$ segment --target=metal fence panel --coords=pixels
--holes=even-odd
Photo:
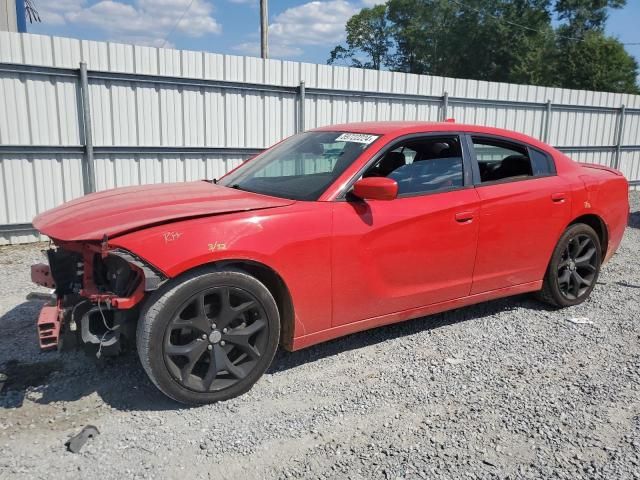
[[[82,195],[90,186],[86,174],[94,150],[95,184],[98,190],[121,186],[219,177],[251,154],[301,130],[336,123],[378,120],[441,120],[454,117],[457,122],[488,125],[519,131],[552,143],[578,161],[618,166],[630,180],[640,182],[640,96],[449,78],[246,57],[5,32],[0,34],[0,243],[36,240],[28,225],[35,214]],[[79,62],[87,63],[91,131],[85,132]],[[85,147],[90,137],[94,144]]]

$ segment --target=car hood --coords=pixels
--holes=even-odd
[[[112,237],[146,227],[188,218],[286,206],[295,202],[291,200],[267,196],[215,185],[205,181],[141,186],[121,188],[90,194],[62,205],[39,215],[33,220],[34,227],[42,233],[54,239],[65,241],[101,240],[105,235]]]

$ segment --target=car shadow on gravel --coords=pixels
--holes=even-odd
[[[140,366],[137,355],[133,352],[117,357],[99,360],[81,350],[39,352],[36,328],[37,315],[43,303],[36,301],[28,301],[17,305],[0,317],[0,371],[5,377],[0,376],[0,408],[21,408],[27,396],[33,403],[42,404],[76,401],[95,393],[108,405],[119,410],[159,410],[176,409],[178,405],[161,394],[150,381]]]
[[[26,398],[37,404],[47,404],[78,401],[95,393],[110,407],[122,411],[158,411],[188,408],[169,399],[160,393],[150,381],[141,367],[135,352],[99,361],[94,357],[80,350],[38,353],[35,323],[40,304],[26,301],[0,317],[0,352],[4,352],[0,358],[0,372],[8,375],[0,395],[0,408],[21,408]],[[343,352],[361,348],[423,331],[444,327],[455,323],[477,319],[519,307],[541,310],[548,308],[525,295],[497,300],[357,333],[295,352],[279,351],[267,373],[281,372]]]
[[[424,331],[437,329],[458,323],[478,319],[520,307],[540,311],[553,311],[554,309],[536,300],[529,294],[515,296],[499,299],[444,312],[384,326],[356,333],[294,352],[279,351],[267,373],[274,373],[295,368],[303,364],[320,360],[340,353],[373,345],[397,338],[412,335]]]

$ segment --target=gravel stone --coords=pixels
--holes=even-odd
[[[247,395],[222,403],[194,408],[181,407],[158,392],[145,375],[135,354],[97,362],[80,351],[40,353],[37,346],[35,323],[41,302],[24,300],[28,291],[42,291],[29,282],[29,264],[45,261],[40,251],[46,244],[0,248],[0,372],[9,375],[0,396],[0,478],[215,478],[432,479],[495,478],[640,479],[640,195],[632,192],[630,224],[618,253],[603,269],[599,282],[587,303],[563,310],[551,310],[527,295],[495,301],[360,333],[293,353],[279,352],[268,372]],[[89,423],[102,432],[75,455],[66,451],[64,443]],[[582,316],[593,324],[571,323]]]

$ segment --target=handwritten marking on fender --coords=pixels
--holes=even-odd
[[[221,250],[226,250],[226,248],[227,248],[225,243],[221,243],[217,241],[213,242],[215,243],[210,243],[208,244],[208,248],[209,252],[213,252]]]
[[[165,242],[166,243],[168,243],[173,242],[177,240],[182,236],[182,232],[164,232],[162,235]]]

